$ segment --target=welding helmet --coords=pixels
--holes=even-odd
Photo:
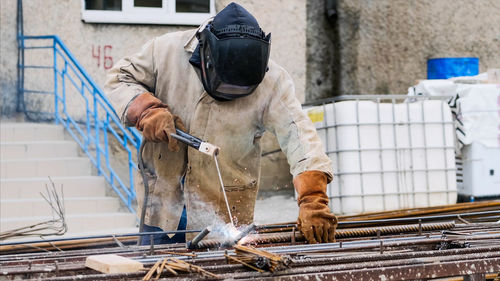
[[[218,101],[228,101],[250,95],[262,81],[267,70],[270,50],[270,33],[266,36],[259,26],[255,18],[238,4],[232,3],[215,16],[212,22],[201,28],[197,33],[199,43],[201,79],[206,92]]]

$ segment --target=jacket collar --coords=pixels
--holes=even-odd
[[[192,34],[185,43],[184,45],[184,49],[188,52],[193,53],[195,49],[198,44],[198,39],[196,38],[196,34],[204,29],[205,29],[206,26],[213,21],[213,17],[210,17],[201,24],[196,30],[192,30]]]
[[[185,51],[190,52],[188,53],[193,53],[198,43],[198,39],[196,38],[196,34],[198,30],[197,29],[195,30],[191,30],[192,34],[185,43],[184,46]]]

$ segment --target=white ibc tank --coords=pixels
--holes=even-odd
[[[454,148],[454,130],[451,112],[448,104],[440,100],[428,100],[409,103],[384,103],[373,101],[360,100],[356,101],[344,101],[306,108],[307,113],[313,121],[332,161],[334,169],[334,179],[328,189],[332,210],[338,214],[351,214],[430,206],[455,203],[457,195]]]
[[[472,144],[464,146],[462,149],[463,165],[463,183],[458,185],[458,191],[461,196],[465,196],[468,200],[472,197],[500,197],[500,148],[496,147],[488,147],[478,142],[473,142]]]

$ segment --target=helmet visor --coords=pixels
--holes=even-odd
[[[202,57],[204,62],[202,67],[207,75],[208,84],[211,84],[213,90],[220,93],[239,96],[240,95],[247,95],[253,92],[262,81],[266,73],[270,49],[270,35],[263,39],[251,37],[230,37],[219,39],[207,28],[200,33],[201,38],[205,45],[202,48]]]

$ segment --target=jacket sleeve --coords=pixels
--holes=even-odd
[[[264,110],[263,121],[265,129],[274,134],[277,138],[282,151],[286,154],[290,169],[291,174],[295,177],[302,172],[307,171],[315,170],[324,172],[327,176],[328,182],[332,181],[333,175],[331,161],[325,153],[323,145],[317,134],[316,130],[312,122],[302,109],[301,105],[295,95],[295,91],[292,79],[287,72],[283,69],[281,74],[274,84],[272,96],[267,106]]]
[[[154,62],[154,51],[155,39],[152,39],[142,47],[141,51],[131,56],[126,57],[118,61],[109,71],[107,75],[104,90],[107,96],[121,120],[126,126],[133,126],[126,118],[126,113],[129,103],[140,94],[147,92],[155,93],[156,73]]]

